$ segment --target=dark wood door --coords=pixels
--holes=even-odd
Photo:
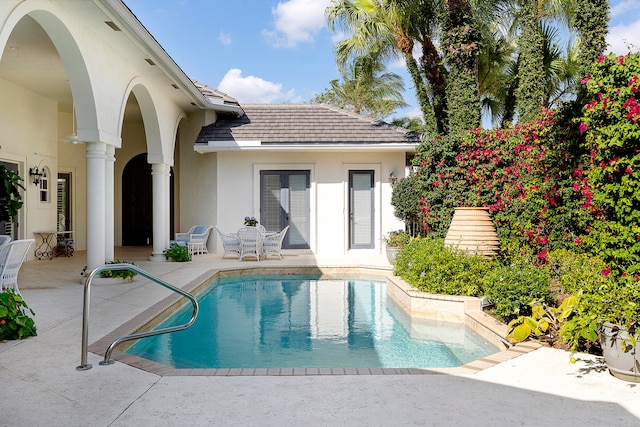
[[[144,246],[152,244],[152,225],[153,221],[152,214],[152,185],[151,166],[147,161],[147,154],[143,153],[136,156],[129,161],[124,169],[122,179],[122,246]]]

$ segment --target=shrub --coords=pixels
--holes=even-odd
[[[130,270],[104,270],[100,272],[100,277],[105,278],[119,278],[125,281],[131,281],[137,274],[137,272]],[[107,263],[108,264],[131,264],[135,266],[136,264],[128,261],[115,260]]]
[[[602,273],[607,273],[607,266],[600,259],[583,254],[578,254],[565,250],[557,250],[549,253],[548,258],[550,270],[550,278],[553,287],[557,288],[558,292],[562,294],[576,294],[581,291],[586,292],[593,292],[609,282],[609,278]]]
[[[488,273],[483,281],[484,295],[495,304],[495,315],[502,320],[509,321],[520,316],[526,316],[531,314],[531,302],[536,301],[544,303],[550,303],[554,302],[549,289],[549,278],[548,269],[543,266],[535,266],[526,265],[498,266]]]
[[[396,230],[398,231],[393,231],[384,236],[382,240],[385,244],[387,248],[404,248],[411,240],[411,235],[407,232],[403,230]]]
[[[37,336],[35,322],[28,314],[35,315],[32,309],[29,308],[21,295],[17,294],[12,289],[8,289],[0,293],[0,340],[5,340],[22,339],[31,336]]]
[[[588,350],[597,343],[598,333],[603,323],[610,322],[632,332],[637,330],[640,319],[640,282],[630,276],[613,277],[607,274],[604,283],[586,292],[579,291],[576,295],[576,302],[573,306],[567,320],[560,329],[560,335],[563,341],[567,343],[570,350]]]
[[[189,253],[187,246],[182,246],[176,243],[172,243],[169,249],[166,249],[164,252],[166,259],[171,259],[176,262],[186,262],[191,261],[191,256]]]
[[[479,296],[481,292],[481,286],[482,279],[494,265],[492,261],[477,255],[469,255],[465,252],[453,248],[445,247],[443,239],[419,238],[412,240],[398,255],[395,264],[395,274],[401,277],[411,285],[424,292],[454,295]]]
[[[592,68],[591,73],[583,80],[588,98],[585,106],[580,128],[586,135],[585,148],[590,157],[587,172],[589,192],[585,194],[584,204],[593,217],[592,226],[582,239],[587,249],[604,260],[615,272],[640,273],[640,151],[637,144],[640,139],[640,107],[636,98],[640,89],[640,54],[620,56],[612,54],[606,57],[602,56]]]

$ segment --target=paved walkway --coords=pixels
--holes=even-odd
[[[428,373],[421,375],[344,375],[229,377],[207,376],[158,376],[118,362],[110,366],[99,366],[102,355],[89,353],[90,371],[75,371],[80,361],[83,286],[79,282],[85,254],[81,252],[70,258],[26,262],[18,280],[26,301],[36,311],[37,337],[0,344],[0,426],[212,426],[300,426],[339,425],[352,426],[447,425],[468,426],[583,426],[640,425],[640,385],[625,382],[612,377],[597,357],[579,354],[577,364],[570,364],[568,352],[542,348],[472,374]],[[95,341],[165,297],[168,292],[141,279],[133,284],[93,286],[89,344]],[[142,268],[170,283],[183,286],[213,269],[254,266],[254,261],[221,260],[217,254],[200,256],[190,263],[153,263],[146,260],[149,249],[129,248],[116,254],[119,258],[134,261]],[[339,266],[346,265],[389,266],[383,258],[357,259],[353,258],[319,259],[298,253],[279,260],[260,261],[261,266],[277,267],[301,265]]]

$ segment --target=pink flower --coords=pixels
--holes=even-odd
[[[588,128],[588,126],[583,122],[581,122],[579,126],[579,130],[581,134],[585,132]]]
[[[600,63],[604,61],[605,57],[604,55],[600,55],[598,58],[598,63]]]
[[[589,80],[591,78],[590,74],[587,74],[581,82],[582,84],[586,84]]]
[[[611,268],[607,268],[607,269],[602,270],[602,274],[605,278],[606,277],[611,273]]]
[[[579,246],[582,242],[580,237],[579,237],[575,239],[574,242],[577,245],[575,246]]]

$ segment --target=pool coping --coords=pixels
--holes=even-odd
[[[518,343],[495,353],[458,367],[448,368],[261,368],[175,368],[129,354],[120,349],[133,344],[124,341],[112,351],[111,359],[160,376],[302,376],[325,375],[404,375],[445,374],[463,375],[473,374],[542,347],[539,343],[531,342]],[[209,270],[183,286],[181,290],[197,295],[215,276],[222,277],[251,274],[290,274],[294,275],[309,274],[320,274],[321,278],[341,277],[348,276],[385,278],[388,284],[395,285],[400,295],[406,294],[410,298],[431,298],[436,300],[462,302],[465,306],[464,322],[486,338],[504,336],[505,326],[483,312],[478,304],[466,304],[474,297],[463,297],[432,295],[419,292],[398,277],[392,275],[389,269],[366,266],[307,267],[295,266],[275,267],[219,268]],[[142,312],[93,343],[87,349],[93,353],[102,356],[111,343],[120,337],[143,329],[150,330],[159,322],[158,314],[164,312],[169,315],[185,303],[180,295],[172,294]],[[397,298],[398,294],[390,295],[411,317],[413,309]],[[498,340],[505,345],[509,344],[503,339]]]

